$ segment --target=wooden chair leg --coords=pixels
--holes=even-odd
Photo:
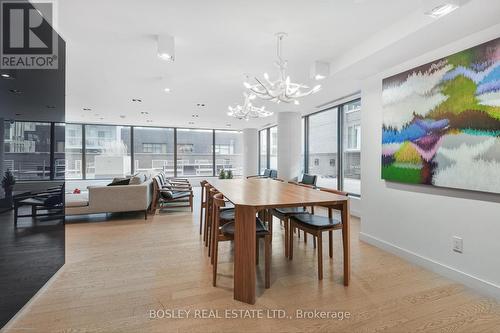
[[[303,231],[304,235],[304,243],[307,244],[307,234],[305,230]]]
[[[289,253],[288,251],[289,257],[288,255],[289,260],[292,260],[293,258],[293,242],[294,244],[293,235],[293,230],[295,229],[295,225],[293,221],[291,220],[289,220],[290,225],[289,226]],[[300,235],[300,230],[299,233]]]
[[[266,235],[264,239],[265,241],[265,287],[266,289],[270,288],[270,279],[271,259],[271,235]]]
[[[200,211],[199,234],[202,235],[203,221],[203,213],[204,207],[203,198],[202,196],[201,202]],[[202,190],[203,192],[203,189]]]
[[[323,267],[322,248],[322,232],[320,231],[317,236],[318,240],[318,248],[317,246],[318,252],[318,279],[321,280],[323,279]]]
[[[148,209],[144,210],[144,215],[146,221],[148,218],[148,210],[146,210]]]
[[[311,214],[315,215],[313,214],[315,214],[315,210],[314,206],[311,206]]]
[[[214,245],[214,252],[211,259],[213,260],[213,285],[215,288],[216,284],[217,276],[218,256],[218,240],[215,240]]]
[[[191,194],[190,198],[189,196],[189,200],[190,208],[191,212],[193,212],[193,195]]]
[[[15,206],[14,211],[14,226],[17,227],[18,221],[18,213],[19,207],[17,206]]]
[[[260,264],[259,263],[259,237],[256,237],[256,265]]]
[[[329,233],[329,257],[332,258],[333,256],[333,231],[330,230]]]
[[[289,221],[288,217],[285,216],[284,221],[283,219],[284,229],[284,245],[285,249],[284,250],[286,259],[287,258],[289,257],[289,245],[291,238],[294,235],[290,235],[289,228]]]
[[[316,238],[313,234],[313,248],[317,248],[316,239]]]
[[[273,228],[273,215],[269,212],[271,211],[267,211],[267,216],[268,228],[271,236],[271,240],[272,242]]]

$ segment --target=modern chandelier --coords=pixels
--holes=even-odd
[[[274,113],[271,111],[265,110],[265,106],[259,107],[254,106],[251,101],[255,99],[256,95],[244,93],[245,100],[243,106],[237,105],[234,107],[230,106],[228,107],[229,111],[227,112],[228,116],[231,116],[239,119],[243,119],[247,121],[251,118],[259,118],[271,116]]]
[[[264,73],[264,80],[259,80],[256,76],[255,78],[256,84],[251,84],[248,82],[244,82],[244,86],[251,91],[251,93],[260,98],[278,103],[282,102],[286,103],[290,103],[292,102],[297,105],[299,104],[298,99],[315,93],[321,89],[321,85],[317,85],[311,88],[303,84],[291,82],[290,76],[288,76],[286,72],[288,62],[282,58],[282,43],[287,34],[282,32],[276,34],[277,38],[277,57],[279,59],[275,62],[275,66],[278,67],[280,75],[278,79],[274,81],[270,81],[268,73]]]

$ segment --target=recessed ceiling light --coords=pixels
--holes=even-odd
[[[162,35],[160,35],[156,38],[158,38],[158,50],[157,52],[160,59],[168,61],[174,61],[175,55],[175,41],[174,37],[166,34]]]
[[[140,102],[138,103],[142,102],[142,99],[135,98],[131,100],[133,101],[131,102]]]
[[[171,91],[171,89],[169,88],[164,88],[164,90],[166,93],[170,93]]]
[[[22,94],[22,91],[15,89],[9,89],[10,92],[14,94]]]
[[[194,125],[196,123],[191,121],[187,124],[192,125]]]
[[[197,103],[197,107],[205,107],[205,103]]]
[[[458,5],[457,1],[449,0],[436,6],[425,12],[426,15],[431,17],[437,19],[449,14],[459,8],[459,3]]]
[[[7,78],[7,79],[11,78],[11,75],[6,73],[2,73],[1,76],[3,78]]]
[[[192,114],[193,119],[194,118],[198,118],[200,116],[197,114]]]
[[[231,124],[226,124],[226,127],[231,127]]]
[[[142,111],[141,114],[143,115],[147,115],[150,113],[146,111]]]
[[[83,111],[90,111],[93,109],[89,108],[82,108]]]
[[[148,123],[152,123],[154,121],[149,119],[145,121]]]
[[[102,117],[98,119],[103,120],[105,119]]]
[[[124,115],[120,115],[121,120],[122,119],[125,119],[127,117]]]

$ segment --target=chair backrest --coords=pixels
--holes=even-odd
[[[222,193],[216,193],[213,198],[213,204],[217,207],[225,207],[225,201]]]
[[[270,169],[264,169],[263,177],[268,178],[270,177],[271,171]]]
[[[316,186],[317,178],[317,176],[315,175],[304,174],[301,182],[300,183],[308,185],[311,185]]]
[[[277,170],[271,169],[270,171],[270,175],[269,177],[274,179],[277,178],[278,174]]]

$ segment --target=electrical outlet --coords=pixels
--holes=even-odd
[[[463,253],[463,240],[462,238],[457,236],[453,236],[453,251],[460,253]]]

